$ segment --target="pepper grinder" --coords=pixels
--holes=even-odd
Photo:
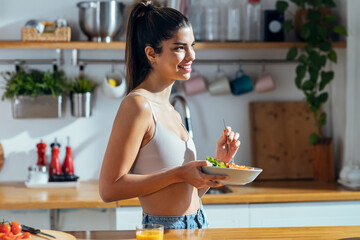
[[[67,138],[66,155],[64,161],[62,169],[65,175],[73,175],[74,173],[74,166],[73,162],[72,151],[70,145],[70,139],[68,136]]]
[[[45,143],[41,140],[39,141],[41,142],[36,145],[37,149],[38,157],[37,165],[40,166],[47,166],[45,154],[46,150],[46,145],[47,147],[46,143]]]
[[[57,141],[56,137],[54,143],[51,144],[52,152],[52,156],[50,165],[50,169],[49,174],[50,174],[50,178],[54,176],[60,175],[62,174],[61,163],[60,165],[59,155],[59,151],[60,145]]]

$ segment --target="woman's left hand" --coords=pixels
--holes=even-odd
[[[239,139],[240,135],[238,132],[235,132],[231,131],[231,127],[227,126],[224,130],[222,134],[217,142],[216,149],[216,153],[214,157],[216,159],[218,159],[225,162],[230,162],[231,160],[235,155],[238,149],[239,149],[240,143]],[[227,136],[228,138],[231,151],[230,153],[228,145],[227,140]]]

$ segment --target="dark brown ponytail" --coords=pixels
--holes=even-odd
[[[145,2],[141,2],[135,3],[130,13],[128,21],[127,29],[126,44],[125,57],[127,77],[127,94],[143,82],[152,69],[152,68],[145,53],[145,46],[151,46],[157,54],[161,53],[162,49],[162,41],[172,38],[177,31],[181,28],[191,26],[187,18],[181,13],[175,9],[164,7],[155,7],[150,0]]]

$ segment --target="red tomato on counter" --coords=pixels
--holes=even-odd
[[[11,232],[15,235],[21,232],[22,231],[22,227],[18,222],[14,221],[12,222],[11,223]]]
[[[1,223],[0,224],[0,233],[4,233],[6,234],[10,232],[11,231],[11,227],[7,222],[3,222]]]

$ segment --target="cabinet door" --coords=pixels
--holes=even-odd
[[[135,230],[137,225],[141,224],[142,220],[142,208],[138,206],[131,206],[127,207],[117,207],[116,210],[116,230]]]
[[[57,228],[62,231],[73,231],[90,230],[88,229],[95,230],[115,230],[116,226],[116,221],[115,208],[103,208],[105,209],[97,208],[86,208],[82,209],[60,209],[57,221]]]
[[[308,226],[335,226],[356,225],[360,225],[360,201],[339,201],[335,202],[317,202],[295,203],[285,203],[263,204],[250,204],[250,227],[285,227]]]
[[[204,205],[205,212],[207,216],[209,223],[209,228],[234,228],[249,227],[249,211],[248,204],[216,204],[212,205]]]
[[[50,217],[49,210],[47,209],[22,209],[16,210],[18,209],[14,210],[0,210],[0,221],[4,220],[9,221],[16,221],[20,223],[21,224],[43,229],[50,229]]]

